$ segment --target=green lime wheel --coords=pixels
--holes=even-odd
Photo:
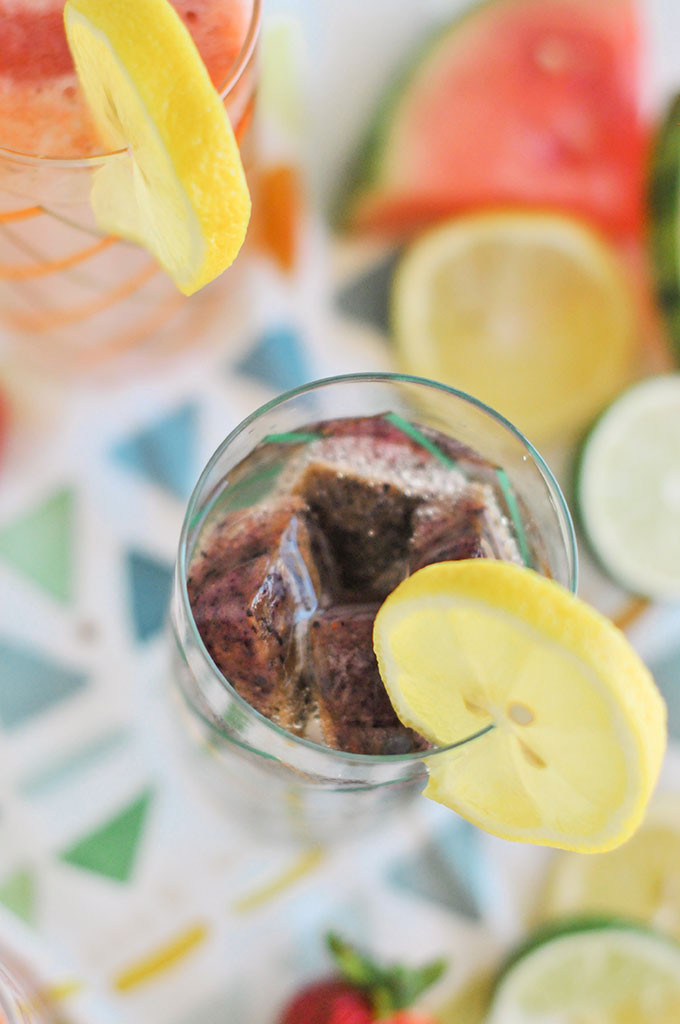
[[[652,1024],[676,1024],[680,1017],[680,946],[652,931],[601,919],[593,922],[569,923],[529,942],[509,963],[499,978],[486,1024]]]
[[[680,598],[680,372],[647,379],[631,387],[605,411],[587,437],[582,449],[576,485],[581,523],[594,552],[610,575],[630,591],[655,599],[670,600]]]

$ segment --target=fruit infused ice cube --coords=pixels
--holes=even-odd
[[[466,446],[431,429],[388,415],[317,422],[294,434],[269,436],[230,474],[205,519],[190,559],[188,593],[195,622],[208,652],[222,675],[253,708],[291,732],[331,748],[366,754],[400,754],[426,749],[428,742],[398,721],[381,680],[372,644],[373,621],[381,603],[400,581],[424,565],[446,560],[493,558],[524,564],[527,545],[515,504],[502,484],[501,471]]]

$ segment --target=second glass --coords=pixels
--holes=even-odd
[[[97,367],[151,339],[162,340],[163,351],[185,344],[202,334],[215,289],[187,301],[147,251],[125,240],[103,235],[95,225],[89,197],[95,175],[113,161],[127,160],[127,152],[101,153],[81,109],[74,72],[69,62],[60,10],[56,19],[30,11],[29,7],[0,17],[0,37],[5,30],[12,43],[10,55],[2,54],[8,66],[8,98],[0,107],[0,323],[17,339],[23,352],[32,352],[42,366],[64,369]],[[175,0],[175,5],[194,36],[230,117],[247,172],[252,168],[252,124],[256,79],[256,48],[260,23],[260,0],[205,0],[199,5]],[[35,57],[31,19],[45,19],[38,32],[45,45],[42,64],[25,71]]]

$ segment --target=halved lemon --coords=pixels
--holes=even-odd
[[[496,561],[478,559],[429,565],[403,581],[381,606],[375,621],[374,644],[383,681],[399,719],[442,748],[491,727],[485,734],[456,749],[430,757],[426,795],[446,805],[485,830],[508,839],[589,852],[608,850],[628,839],[640,823],[660,770],[666,743],[666,705],[645,666],[620,631],[596,611],[556,583],[527,568]]]
[[[543,920],[575,914],[608,914],[650,925],[680,941],[680,792],[669,792],[655,796],[642,826],[631,840],[618,850],[586,859],[570,853],[560,854],[551,861],[548,879],[534,917]]]
[[[575,436],[630,379],[636,348],[636,316],[630,284],[615,251],[591,229],[573,219],[558,214],[499,211],[458,216],[426,232],[407,249],[394,277],[391,298],[392,329],[401,364],[407,371],[438,380],[474,395],[507,417],[531,439],[546,442]]]
[[[235,258],[244,240],[250,213],[250,200],[239,151],[226,111],[188,32],[168,0],[67,0],[64,10],[65,29],[81,86],[103,141],[111,150],[125,150],[121,155],[108,158],[94,174],[91,201],[98,226],[103,232],[130,239],[149,249],[185,295],[193,293],[221,273]]]

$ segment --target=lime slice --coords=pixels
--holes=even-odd
[[[478,559],[429,565],[403,581],[381,606],[375,621],[374,644],[382,678],[398,717],[440,747],[450,745],[493,725],[484,735],[456,749],[430,758],[426,796],[447,805],[480,827],[505,838],[589,852],[611,849],[630,837],[640,823],[658,775],[665,748],[665,705],[650,675],[621,632],[604,617],[552,581],[528,569],[497,561]]]
[[[504,212],[467,215],[443,224],[422,236],[406,253],[395,275],[392,293],[392,330],[404,369],[447,383],[475,395],[506,416],[532,439],[546,441],[581,430],[629,380],[635,347],[635,315],[630,287],[614,252],[596,235],[577,222],[558,215]]]
[[[594,922],[588,927],[569,927],[529,946],[511,961],[497,985],[487,1024],[653,1024],[676,1024],[680,1017],[680,946],[653,932],[613,923]]]
[[[590,433],[582,449],[577,480],[577,494],[582,524],[594,551],[610,574],[629,590],[652,598],[673,599],[680,596],[680,373],[645,380],[631,388],[609,407]]]
[[[235,258],[245,237],[250,211],[250,200],[237,144],[226,111],[189,34],[168,0],[67,0],[64,11],[66,33],[82,88],[103,141],[112,149],[127,151],[118,157],[110,157],[94,175],[91,200],[98,226],[103,232],[131,239],[150,250],[184,294],[191,294],[221,273]]]
[[[644,823],[632,839],[616,851],[587,858],[562,853],[553,859],[537,915],[541,920],[575,913],[610,914],[645,923],[680,940],[680,794],[665,794],[654,799]]]

